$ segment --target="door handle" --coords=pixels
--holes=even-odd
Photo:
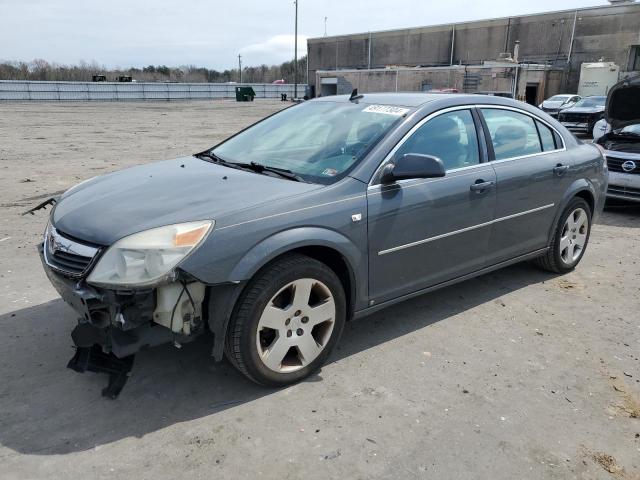
[[[494,186],[494,182],[492,181],[484,181],[481,179],[475,181],[475,183],[470,186],[470,190],[480,194],[481,193],[483,193]]]
[[[559,176],[563,175],[569,168],[569,166],[567,165],[563,165],[559,163],[553,169],[554,174],[555,174]]]

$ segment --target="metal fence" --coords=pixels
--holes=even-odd
[[[227,84],[205,83],[167,83],[145,82],[118,83],[110,82],[67,82],[45,81],[0,81],[0,101],[141,101],[145,100],[162,101],[235,98],[235,87],[244,86],[252,87],[257,98],[280,98],[281,93],[286,93],[288,97],[293,97],[294,91],[294,84]],[[304,95],[306,85],[299,83],[297,92],[300,98]]]

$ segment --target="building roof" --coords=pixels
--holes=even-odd
[[[397,32],[412,30],[428,29],[435,28],[450,28],[457,26],[471,25],[486,22],[507,20],[517,18],[524,18],[544,15],[565,14],[577,12],[596,11],[610,9],[617,9],[627,7],[640,7],[640,3],[633,1],[597,6],[582,7],[571,9],[559,10],[501,17],[489,18],[440,24],[424,25],[402,28],[380,30],[365,32],[348,33],[321,37],[312,37],[307,39],[307,43],[320,43],[325,41],[371,34]]]

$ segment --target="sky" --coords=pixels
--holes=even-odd
[[[195,65],[221,70],[237,67],[238,54],[242,55],[243,65],[277,64],[292,59],[294,52],[294,0],[244,0],[240,1],[196,0],[0,0],[0,60],[29,61],[38,58],[62,64],[76,64],[81,61],[93,62],[110,67],[139,67],[151,64],[172,66]],[[334,35],[456,22],[607,4],[604,0],[478,0],[472,2],[460,0],[432,2],[425,0],[299,0],[298,36],[300,56],[306,53],[306,38],[323,36],[326,21],[328,36]]]

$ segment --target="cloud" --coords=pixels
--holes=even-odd
[[[243,56],[247,65],[260,64],[264,63],[269,64],[276,64],[293,59],[294,55],[294,35],[282,34],[284,35],[276,35],[269,38],[263,42],[251,44],[240,49],[240,52]],[[307,37],[303,35],[298,35],[298,58],[306,55]]]
[[[42,57],[48,61],[69,64],[82,59],[95,60],[100,64],[123,67],[156,64],[175,66],[193,64],[221,70],[237,67],[237,53],[243,54],[243,65],[277,64],[293,59],[294,5],[292,0],[269,2],[262,0],[245,0],[241,2],[228,2],[221,8],[221,2],[200,0],[110,0],[106,2],[90,2],[78,0],[0,0],[0,60],[29,60]],[[299,57],[306,53],[306,37],[322,37],[327,16],[327,34],[334,35],[402,28],[505,16],[606,3],[601,0],[499,0],[429,2],[422,0],[351,0],[328,0],[316,1],[299,1]]]

